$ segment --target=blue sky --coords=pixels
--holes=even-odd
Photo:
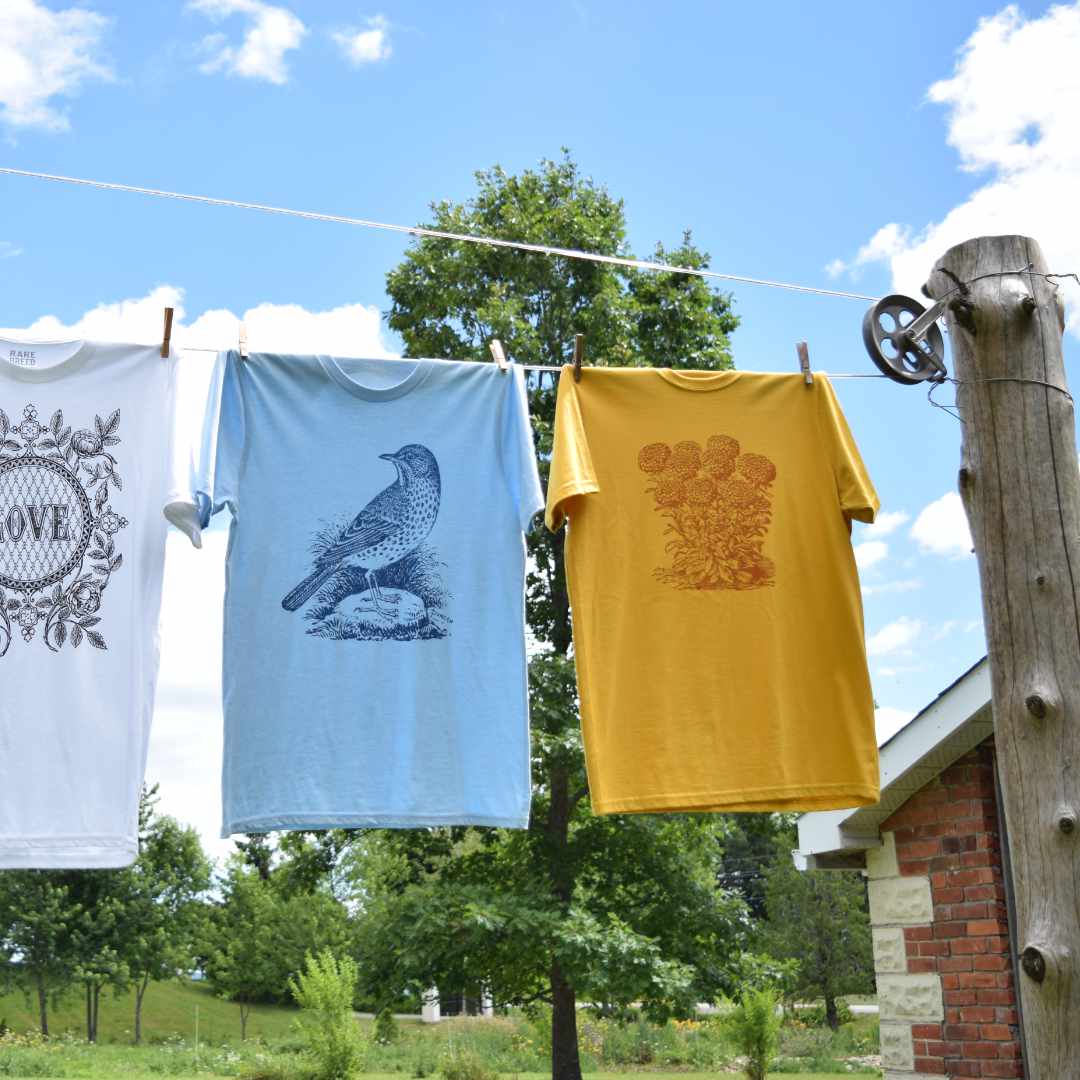
[[[1005,8],[1001,3],[699,3],[391,4],[242,0],[128,2],[5,0],[0,37],[0,165],[408,223],[423,222],[430,199],[468,197],[474,170],[497,163],[516,171],[568,147],[585,170],[625,199],[632,247],[642,256],[690,228],[718,270],[877,294],[897,288],[914,295],[935,257],[961,238],[991,232],[1026,232],[1039,238],[1055,268],[1080,270],[1080,225],[1067,217],[1080,176],[1075,120],[1080,103],[1080,3]],[[246,316],[253,345],[383,355],[399,348],[376,318],[387,305],[383,279],[405,248],[402,236],[0,177],[0,325],[44,334],[151,339],[167,298],[184,309],[179,338],[227,346],[235,342],[235,317]],[[876,533],[857,530],[875,694],[889,726],[928,702],[984,650],[977,576],[954,499],[959,423],[927,404],[925,391],[876,380],[849,380],[836,386],[887,513]],[[171,544],[162,699],[150,770],[163,781],[167,807],[213,831],[204,783],[215,784],[220,738],[213,703],[222,546],[214,539],[200,556]],[[736,286],[738,367],[791,371],[798,339],[808,340],[814,365],[833,372],[871,372],[860,338],[861,302]],[[1075,361],[1079,327],[1073,315],[1066,355]]]

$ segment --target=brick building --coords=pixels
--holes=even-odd
[[[1021,1036],[1017,1012],[1015,944],[1010,938],[1006,839],[996,791],[989,671],[984,659],[959,679],[881,748],[882,796],[878,805],[854,810],[814,812],[800,818],[797,864],[808,870],[861,868],[867,876],[886,1080],[950,1080],[973,1077],[1023,1077]]]

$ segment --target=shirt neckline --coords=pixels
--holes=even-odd
[[[0,346],[16,349],[30,349],[36,347],[50,347],[68,345],[73,347],[72,353],[60,362],[43,368],[27,368],[16,365],[0,357],[0,374],[18,381],[39,383],[51,381],[69,375],[85,366],[92,348],[91,343],[85,339],[63,340],[23,340],[0,337]]]
[[[429,362],[423,360],[407,361],[413,364],[412,370],[399,382],[387,387],[377,387],[368,385],[349,375],[342,367],[339,361],[329,355],[319,355],[319,362],[328,377],[353,394],[366,400],[379,401],[394,399],[404,395],[415,389],[427,378],[432,366]]]
[[[680,389],[695,392],[710,392],[726,388],[733,384],[741,373],[733,370],[717,371],[657,369],[660,375],[670,384]]]

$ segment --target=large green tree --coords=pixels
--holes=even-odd
[[[746,901],[755,920],[765,919],[765,891],[768,872],[780,857],[790,861],[790,854],[778,846],[778,840],[789,840],[797,815],[789,813],[736,813],[725,815],[729,827],[724,842],[719,881],[723,886],[739,892]]]
[[[791,959],[799,962],[792,988],[796,995],[824,998],[827,1023],[834,1030],[839,1026],[837,1000],[841,995],[874,991],[872,944],[864,880],[857,872],[829,871],[799,871],[794,865],[790,854],[795,838],[791,832],[777,843],[777,856],[766,875],[765,898],[767,917],[764,934],[768,952],[778,959]]]
[[[218,995],[239,1005],[241,1040],[246,1039],[247,1025],[252,1004],[269,999],[269,990],[274,978],[274,895],[259,874],[234,857],[220,886],[221,898],[209,915],[202,947],[203,967],[211,986]]]
[[[0,872],[0,950],[6,956],[5,981],[12,982],[37,1002],[41,1034],[49,1035],[48,1004],[71,986],[78,961],[76,935],[84,913],[82,906],[73,896],[70,881],[65,874],[51,871],[28,870]]]
[[[532,633],[545,651],[531,661],[530,692],[533,726],[533,810],[527,832],[458,829],[393,834],[367,841],[357,862],[363,897],[362,957],[372,991],[420,990],[437,982],[453,991],[488,987],[502,1003],[548,1002],[552,1008],[553,1078],[579,1080],[576,1001],[641,1001],[655,1011],[688,1008],[694,998],[713,998],[726,984],[726,957],[739,949],[746,908],[716,885],[724,822],[693,816],[598,818],[590,813],[571,655],[572,630],[563,559],[564,536],[537,530],[530,536],[527,614]],[[698,276],[648,273],[606,264],[423,237],[388,276],[389,325],[402,336],[408,354],[487,360],[490,339],[500,338],[514,361],[555,366],[569,361],[576,333],[585,334],[588,363],[721,369],[732,366],[729,337],[737,324],[728,296],[715,292]],[[466,201],[434,203],[430,228],[629,256],[623,203],[583,174],[567,155],[514,176],[497,168],[477,174],[477,192]],[[542,475],[550,457],[555,394],[554,379],[532,379],[530,399]],[[709,261],[686,234],[674,249],[655,248],[654,258],[701,269]]]
[[[86,1039],[96,1043],[101,992],[108,985],[121,992],[128,987],[128,968],[124,958],[125,937],[129,927],[128,921],[130,892],[128,874],[123,870],[75,870],[65,874],[71,896],[79,906],[79,916],[72,923],[73,982],[82,985],[85,1002]]]
[[[327,880],[331,867],[324,865],[322,876],[317,875],[308,858],[323,845],[292,842],[285,848],[299,853],[274,865],[260,853],[252,861],[250,845],[244,849],[247,859],[233,856],[219,885],[219,897],[205,915],[200,946],[203,967],[214,992],[240,1006],[241,1038],[245,1038],[252,1004],[263,1002],[283,1002],[291,999],[290,982],[303,970],[306,956],[328,950],[338,955],[349,953],[353,943],[348,910],[330,893]],[[272,848],[269,838],[265,847]]]
[[[155,814],[156,789],[145,794],[140,810],[140,855],[133,867],[123,873],[125,898],[120,948],[135,993],[134,1042],[141,1043],[143,1002],[150,984],[178,976],[193,966],[204,909],[200,899],[210,885],[211,869],[196,830],[167,816],[159,817]]]

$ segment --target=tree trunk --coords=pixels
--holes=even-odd
[[[1022,973],[1017,973],[1029,1080],[1053,1080],[1074,1075],[1080,1056],[1080,908],[1075,899],[1080,881],[1080,582],[1080,497],[1073,403],[1067,393],[1061,345],[1063,318],[1058,289],[1042,276],[1048,270],[1038,243],[1023,236],[972,239],[949,250],[937,263],[926,291],[939,298],[964,281],[971,285],[953,292],[947,316],[964,433],[960,488],[971,526],[979,567],[991,671],[996,746],[1010,850]],[[1001,274],[1033,264],[1033,274]]]
[[[141,1012],[144,996],[148,986],[149,979],[149,975],[147,972],[141,981],[136,984],[135,990],[136,994],[135,1005],[134,1032],[134,1041],[136,1045],[141,1044]]]
[[[566,982],[557,960],[553,960],[551,969],[552,1011],[552,1080],[582,1080],[578,1040],[576,1009],[576,994],[574,988]]]
[[[550,886],[564,913],[568,913],[573,897],[574,879],[568,858],[570,820],[574,806],[570,793],[570,777],[566,767],[553,767],[550,776],[550,805],[547,829]],[[578,1039],[575,989],[565,978],[557,957],[551,959],[552,1033],[552,1080],[582,1080]],[[567,657],[572,643],[572,627],[565,567],[566,528],[547,536],[553,550],[554,571],[551,591],[553,610],[552,644],[558,653]]]
[[[576,1021],[576,992],[566,980],[557,958],[553,956],[551,965],[552,1021],[552,1080],[582,1080]],[[552,768],[550,780],[551,788],[548,834],[550,849],[550,875],[553,892],[565,911],[569,909],[573,892],[573,879],[569,872],[566,855],[571,811],[568,770],[564,767]]]
[[[246,1030],[250,1008],[250,1006],[242,1002],[240,1004],[241,1036],[241,1040],[246,1042]]]
[[[87,1042],[94,1042],[93,1031],[92,998],[91,991],[91,984],[87,981],[84,986],[85,994],[85,1006],[86,1034]]]
[[[552,582],[551,597],[553,608],[553,624],[552,643],[556,651],[563,655],[568,655],[572,640],[572,628],[564,557],[565,551],[566,531],[564,527],[554,534],[549,534],[549,541],[553,550],[553,563],[554,569]]]
[[[47,1007],[47,991],[45,981],[42,974],[39,971],[36,975],[37,994],[39,1010],[39,1024],[42,1035],[46,1037],[49,1035]]]
[[[93,1037],[91,1041],[97,1043],[98,1033],[99,1007],[102,985],[96,982],[93,987],[92,996],[92,1007]]]
[[[832,1031],[838,1030],[839,1025],[838,1012],[836,999],[833,995],[826,994],[824,999],[825,1005],[825,1016],[827,1024]]]

